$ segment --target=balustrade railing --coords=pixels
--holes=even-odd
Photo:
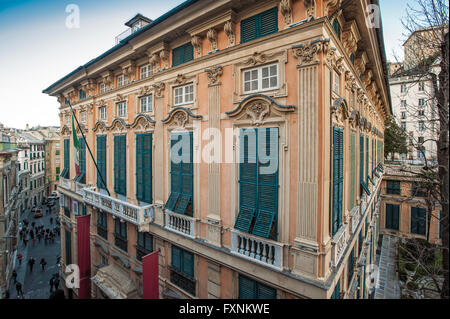
[[[176,232],[181,233],[185,235],[190,237],[195,238],[195,229],[194,231],[195,222],[194,218],[176,213],[166,210],[165,213],[165,228],[169,229]]]

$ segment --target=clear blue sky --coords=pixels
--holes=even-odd
[[[0,122],[10,127],[24,128],[27,123],[31,126],[40,125],[59,125],[58,106],[56,99],[40,92],[44,89],[76,68],[101,54],[113,46],[115,37],[127,28],[124,23],[138,12],[152,19],[156,18],[184,1],[182,0],[130,0],[126,1],[112,0],[74,0],[70,1],[58,0],[26,0],[10,1],[0,0]],[[400,20],[405,11],[407,0],[380,0],[387,57],[391,60],[391,53],[394,48],[401,57],[402,27]],[[72,2],[80,7],[80,29],[70,29],[66,27],[66,6]]]

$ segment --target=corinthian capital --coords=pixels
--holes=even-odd
[[[317,59],[318,53],[325,52],[327,45],[328,40],[321,39],[317,39],[308,43],[303,43],[292,47],[293,49],[293,54],[299,61],[299,65],[304,66],[302,65],[307,65],[311,64],[318,63],[318,57]]]

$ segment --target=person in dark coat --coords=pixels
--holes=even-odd
[[[50,288],[50,293],[54,292],[53,291],[54,281],[54,276],[52,276],[49,282]]]
[[[59,280],[59,276],[60,275],[54,277],[54,283],[55,291],[58,290],[60,279]]]
[[[45,267],[47,263],[45,259],[43,258],[41,258],[40,265],[41,263],[42,271],[45,271]]]
[[[36,260],[32,257],[31,256],[28,262],[28,264],[30,268],[30,272],[32,272],[35,261]]]
[[[17,282],[16,285],[16,290],[18,298],[22,297],[23,299],[22,284],[19,282]]]
[[[18,282],[17,281],[17,273],[15,269],[14,269],[12,273],[12,276],[14,280],[14,283]]]

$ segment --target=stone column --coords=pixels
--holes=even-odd
[[[206,241],[217,246],[221,247],[221,228],[220,224],[221,219],[220,214],[220,157],[215,154],[210,154],[210,161],[208,167],[208,192],[209,190],[208,202],[207,231]],[[209,129],[213,131],[220,131],[220,83],[219,79],[224,69],[220,66],[216,66],[216,67],[204,70],[206,71],[209,82],[208,89],[208,95],[209,113],[208,117]],[[220,141],[213,140],[218,143],[216,144],[221,146]],[[215,152],[219,151],[221,155],[221,150],[216,148]]]

